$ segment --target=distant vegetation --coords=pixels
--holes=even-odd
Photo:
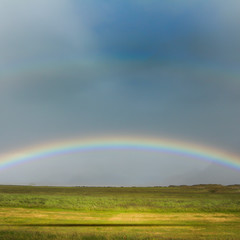
[[[49,187],[23,186],[0,186],[0,240],[22,239],[26,240],[31,239],[54,239],[58,240],[67,239],[182,239],[240,239],[240,185],[233,185],[229,186],[215,185],[176,186],[162,187]]]

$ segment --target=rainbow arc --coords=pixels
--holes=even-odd
[[[216,163],[233,169],[240,170],[240,157],[236,155],[217,149],[187,142],[162,138],[121,136],[115,137],[108,137],[88,138],[76,139],[61,141],[56,141],[35,146],[20,150],[7,153],[0,156],[0,170],[19,164],[60,155],[91,151],[110,150],[116,149],[117,150],[131,150],[144,151],[174,154],[189,157],[198,160]]]

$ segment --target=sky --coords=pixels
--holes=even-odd
[[[9,153],[36,145],[67,139],[120,135],[176,139],[181,142],[192,142],[233,153],[240,156],[240,130],[239,126],[240,112],[240,47],[239,14],[240,4],[239,0],[183,0],[179,1],[159,0],[50,0],[21,0],[0,0],[0,154]],[[225,184],[240,184],[240,176],[239,171],[208,162],[164,153],[142,152],[134,150],[106,150],[98,152],[88,152],[63,156],[55,156],[14,166],[0,171],[0,184],[72,185],[107,186],[129,186],[214,183]]]

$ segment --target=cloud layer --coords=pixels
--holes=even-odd
[[[93,135],[117,135],[121,134],[165,136],[189,141],[193,141],[239,153],[240,131],[238,127],[240,96],[239,68],[240,44],[239,26],[240,16],[237,10],[240,6],[238,0],[222,1],[187,1],[176,2],[149,0],[112,1],[69,1],[65,0],[39,1],[15,1],[0,0],[0,72],[0,104],[1,114],[0,125],[1,129],[0,150],[5,152],[34,144],[60,139]],[[183,174],[183,169],[173,173],[168,167],[159,176],[150,181],[151,173],[145,174],[143,178],[136,172],[121,175],[115,180],[114,176],[106,177],[103,169],[98,173],[91,174],[90,166],[85,166],[85,170],[72,178],[72,183],[94,184],[104,179],[101,184],[126,184],[134,178],[133,184],[151,183],[156,185],[166,179]],[[27,177],[34,169],[28,165],[25,170],[23,181],[41,182],[41,176],[36,177],[35,181]],[[130,155],[123,154],[126,160],[131,162],[124,167],[130,169],[137,168],[138,163],[133,161]],[[198,164],[185,166],[188,172],[200,171],[206,164],[199,169]],[[92,169],[97,169],[96,155],[91,160]],[[14,181],[21,182],[19,178],[23,173],[19,170]],[[64,170],[66,164],[64,158],[58,167]],[[66,172],[66,184],[71,184],[70,176]],[[156,169],[164,165],[162,161],[156,162]],[[115,168],[109,159],[109,172]],[[115,158],[115,154],[106,155],[106,159]],[[231,178],[231,174],[220,169],[227,177]],[[60,182],[61,177],[56,175],[54,182]],[[50,176],[55,173],[49,170],[44,173]],[[45,169],[44,160],[38,168]],[[4,182],[8,178],[4,175],[0,180]],[[142,166],[147,166],[147,159]],[[69,167],[74,169],[74,162]]]

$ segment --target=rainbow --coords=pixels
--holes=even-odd
[[[18,76],[24,74],[32,74],[37,73],[42,71],[46,72],[63,70],[74,67],[78,68],[82,66],[87,69],[92,68],[94,64],[97,69],[101,69],[112,64],[112,65],[120,63],[125,61],[115,58],[110,57],[102,59],[97,58],[93,60],[91,58],[87,59],[84,56],[84,59],[71,57],[72,58],[62,59],[47,60],[41,61],[37,59],[31,62],[22,62],[14,65],[4,66],[4,68],[0,68],[1,74],[2,77],[6,78],[10,76]],[[163,65],[176,69],[188,71],[196,73],[215,74],[222,77],[236,79],[235,84],[239,84],[238,80],[240,75],[240,71],[237,69],[214,65],[209,63],[205,64],[201,64],[185,62],[181,61],[181,65],[178,61],[169,61],[165,60]],[[155,59],[155,63],[162,63],[162,59]],[[131,62],[141,62],[141,58],[136,60],[131,59]]]
[[[132,137],[127,136],[119,137],[106,137],[90,138],[74,139],[62,141],[57,141],[35,146],[1,155],[0,158],[0,170],[2,170],[23,163],[65,154],[79,153],[89,151],[112,150],[128,150],[151,151],[162,153],[166,153],[190,157],[194,159],[198,159],[204,161],[216,163],[233,169],[240,170],[240,157],[223,151],[219,149],[210,148],[205,146],[197,145],[192,143],[162,138]]]

